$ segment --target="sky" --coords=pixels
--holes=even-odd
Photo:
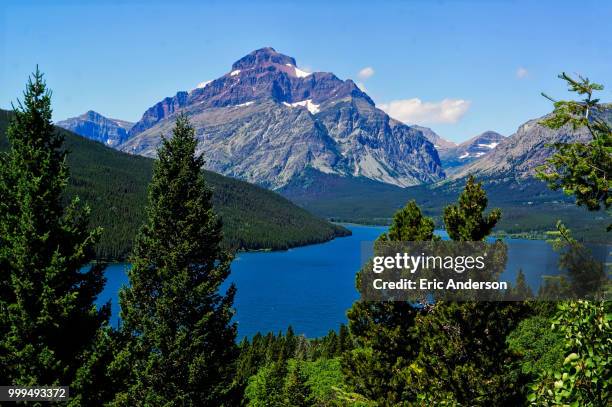
[[[608,86],[601,94],[602,101],[612,101],[612,1],[503,1],[489,0],[356,2],[342,1],[143,1],[54,1],[2,0],[0,6],[0,108],[8,108],[21,96],[28,76],[38,64],[53,92],[54,121],[76,116],[90,109],[112,118],[137,121],[148,107],[163,99],[229,72],[232,63],[255,49],[269,46],[294,58],[303,70],[332,72],[342,79],[354,79],[384,111],[403,122],[428,126],[442,136],[457,143],[490,129],[509,136],[524,122],[550,112],[551,103],[540,95],[541,91],[559,98],[571,97],[557,76],[561,71],[581,75]]]

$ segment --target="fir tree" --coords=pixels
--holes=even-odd
[[[510,288],[506,294],[507,300],[514,301],[521,301],[530,300],[534,298],[533,292],[530,287],[527,283],[525,275],[522,269],[520,269],[517,275],[516,281],[514,286]]]
[[[378,239],[382,241],[393,241],[397,242],[406,241],[425,241],[439,239],[433,234],[434,230],[434,224],[433,219],[423,216],[420,209],[414,200],[411,200],[406,206],[394,214],[393,220],[388,232],[382,234]]]
[[[409,380],[418,391],[422,402],[430,404],[471,405],[517,405],[525,396],[521,385],[525,379],[518,370],[512,354],[507,348],[506,337],[526,314],[526,307],[521,303],[481,302],[472,301],[460,302],[437,301],[427,312],[417,317],[414,331],[420,342],[420,350],[417,362],[409,374]],[[481,185],[470,176],[457,204],[445,207],[444,218],[447,232],[453,241],[481,241],[487,237],[501,216],[499,209],[494,209],[487,217],[484,213],[488,202],[486,194]],[[505,255],[500,264],[494,267],[505,266]]]
[[[51,121],[51,95],[38,68],[28,82],[23,101],[18,103],[7,133],[11,149],[0,156],[0,368],[4,384],[23,385],[72,385],[77,375],[88,375],[83,371],[86,355],[90,355],[101,330],[107,323],[110,309],[108,304],[98,310],[94,303],[104,284],[103,268],[100,264],[89,265],[94,255],[94,247],[100,236],[101,229],[88,230],[89,208],[80,206],[77,198],[64,207],[62,200],[69,176],[65,162],[66,152],[62,149],[63,137],[55,131]]]
[[[304,373],[300,362],[296,361],[292,369],[288,373],[285,381],[283,390],[284,394],[285,405],[295,407],[307,407],[313,405],[311,392],[307,382],[308,378]]]
[[[414,320],[419,311],[413,305],[406,302],[373,302],[357,300],[348,312],[350,334],[356,347],[343,355],[342,366],[346,381],[355,392],[377,402],[391,404],[413,399],[416,395],[406,380],[403,370],[408,368],[409,362],[418,354],[418,340],[413,333]],[[423,215],[415,202],[411,201],[395,215],[388,233],[381,235],[379,239],[383,241],[425,241],[438,239],[434,234],[434,222]],[[360,288],[358,275],[357,289]]]
[[[482,240],[489,235],[501,217],[501,211],[495,208],[490,214],[485,216],[484,213],[488,203],[488,199],[481,183],[477,183],[471,174],[468,179],[464,190],[461,194],[457,204],[447,206],[444,210],[444,220],[446,231],[451,239],[457,241],[478,241]]]
[[[235,288],[232,284],[224,295],[219,292],[221,285],[229,275],[232,256],[221,249],[221,223],[213,211],[211,203],[211,190],[207,187],[201,171],[204,162],[201,156],[195,156],[196,143],[195,133],[185,116],[178,116],[172,138],[162,141],[149,190],[146,222],[136,239],[129,279],[131,285],[120,292],[121,315],[124,330],[132,336],[128,346],[118,357],[117,364],[130,364],[132,379],[129,388],[117,397],[116,404],[203,406],[235,405],[231,399],[234,362],[237,355],[235,324],[231,323]]]
[[[566,194],[575,196],[577,205],[586,206],[588,210],[595,211],[603,208],[608,209],[612,206],[612,153],[612,129],[609,117],[610,105],[600,103],[599,99],[595,97],[595,92],[605,89],[602,85],[592,82],[588,78],[580,77],[576,80],[563,72],[559,77],[567,83],[569,90],[585,98],[578,101],[556,101],[544,94],[545,97],[554,102],[554,112],[541,122],[544,126],[554,129],[558,129],[569,124],[574,129],[585,127],[593,138],[587,143],[556,143],[552,146],[556,151],[547,161],[544,165],[538,168],[537,176],[548,183],[549,188],[556,190],[562,189]]]

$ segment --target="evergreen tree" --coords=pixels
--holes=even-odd
[[[488,199],[481,183],[477,183],[471,174],[468,179],[464,190],[461,194],[457,204],[447,206],[444,210],[444,220],[446,231],[451,239],[457,241],[478,241],[482,240],[489,235],[501,217],[501,211],[495,208],[489,215],[485,216],[484,213],[488,203]]]
[[[534,298],[534,294],[530,287],[527,283],[525,275],[522,269],[520,269],[517,275],[516,281],[514,286],[510,288],[506,294],[506,299],[512,301],[521,301],[530,300]]]
[[[414,391],[406,380],[404,371],[418,352],[418,341],[413,332],[414,322],[419,310],[407,302],[373,302],[357,300],[348,312],[350,333],[356,348],[343,355],[342,366],[346,381],[355,392],[384,405],[414,399],[415,395]],[[415,202],[411,201],[395,215],[388,233],[381,235],[379,239],[383,241],[424,241],[438,239],[434,234],[434,222],[423,215]],[[360,288],[358,275],[357,289]]]
[[[521,303],[483,302],[468,301],[464,302],[437,301],[427,312],[417,317],[415,330],[421,344],[418,361],[410,373],[410,380],[418,391],[423,403],[447,403],[451,405],[518,405],[524,396],[521,386],[523,378],[511,352],[507,348],[506,337],[526,314],[526,307]],[[488,200],[480,183],[470,176],[457,204],[445,207],[444,218],[447,232],[453,241],[480,241],[486,238],[501,216],[499,209],[494,209],[488,216],[484,215]]]
[[[612,128],[610,124],[610,105],[601,104],[599,99],[594,96],[595,92],[603,90],[603,86],[592,82],[587,78],[580,77],[576,80],[563,72],[559,77],[567,83],[569,90],[585,98],[579,101],[556,101],[544,94],[550,100],[554,102],[554,112],[541,122],[546,126],[555,130],[570,124],[575,129],[585,127],[593,138],[589,143],[557,143],[553,145],[556,151],[547,161],[545,165],[538,168],[538,177],[548,183],[549,188],[556,190],[562,189],[566,194],[575,195],[577,205],[584,205],[590,210],[595,211],[612,206],[612,142]]]
[[[338,338],[339,346],[339,351],[338,355],[342,355],[343,353],[352,349],[352,346],[350,334],[348,327],[344,324],[340,325]]]
[[[436,240],[439,238],[433,234],[435,225],[432,219],[427,217],[423,216],[420,209],[414,200],[411,200],[405,207],[395,213],[390,227],[388,233],[383,233],[378,239],[382,241],[393,241],[397,242],[406,241],[423,241]]]
[[[120,292],[121,315],[124,331],[131,335],[128,347],[119,355],[117,364],[130,364],[132,378],[128,389],[117,397],[116,404],[142,405],[211,406],[232,405],[232,378],[237,349],[235,344],[236,326],[231,322],[235,289],[232,284],[224,295],[219,292],[221,285],[230,273],[231,256],[220,248],[222,237],[220,220],[216,217],[211,204],[211,190],[207,187],[201,171],[204,162],[201,156],[195,156],[196,143],[195,133],[185,116],[178,116],[171,140],[162,141],[149,190],[146,222],[136,239],[131,268],[128,273],[130,286]]]
[[[286,406],[299,407],[307,407],[313,405],[311,392],[308,384],[307,383],[308,378],[307,377],[302,370],[302,364],[297,360],[289,371],[284,383],[284,398]]]
[[[110,310],[109,304],[97,310],[94,302],[104,285],[103,267],[99,264],[89,265],[94,255],[94,247],[100,236],[101,229],[88,230],[89,208],[79,206],[79,199],[74,199],[65,208],[62,200],[69,174],[65,162],[66,152],[62,149],[63,137],[56,132],[52,124],[51,95],[38,68],[28,82],[23,101],[18,103],[7,133],[11,149],[0,156],[0,370],[4,384],[23,385],[71,385],[78,374],[83,374],[85,354],[90,353],[101,330],[107,324]]]
[[[270,363],[262,368],[253,376],[249,379],[249,383],[245,391],[245,397],[249,406],[258,407],[282,407],[286,406],[285,402],[284,383],[287,372],[287,365],[286,360],[278,360],[280,361]]]

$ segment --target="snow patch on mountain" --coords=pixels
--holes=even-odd
[[[283,102],[284,105],[291,107],[306,107],[310,113],[315,114],[317,114],[320,110],[320,105],[314,104],[311,99],[310,99],[302,101],[293,103],[291,103]]]
[[[205,81],[198,83],[195,89],[200,89],[204,88],[214,80],[208,80],[206,81]]]
[[[478,146],[481,147],[492,149],[496,147],[499,143],[497,142],[493,142],[489,144],[487,144],[479,143]]]
[[[295,77],[296,76],[299,78],[307,77],[307,76],[311,75],[311,73],[301,70],[291,64],[286,64],[286,66],[288,66],[294,69],[295,73]]]

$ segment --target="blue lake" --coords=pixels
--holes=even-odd
[[[353,233],[351,237],[338,238],[326,243],[277,252],[240,253],[232,264],[232,273],[228,281],[234,282],[238,289],[235,301],[235,320],[238,324],[239,336],[251,336],[257,332],[281,331],[292,325],[296,333],[304,334],[308,337],[318,337],[346,322],[346,312],[358,297],[355,287],[355,275],[361,265],[361,244],[375,240],[387,227],[372,226],[346,225]],[[542,275],[549,274],[556,269],[558,256],[545,241],[516,239],[507,239],[509,262],[501,280],[514,282],[519,269],[523,270],[531,287],[535,290],[539,287]],[[106,269],[107,284],[99,299],[100,303],[112,300],[112,324],[116,326],[119,312],[117,294],[121,286],[127,284],[126,264],[113,264]]]

